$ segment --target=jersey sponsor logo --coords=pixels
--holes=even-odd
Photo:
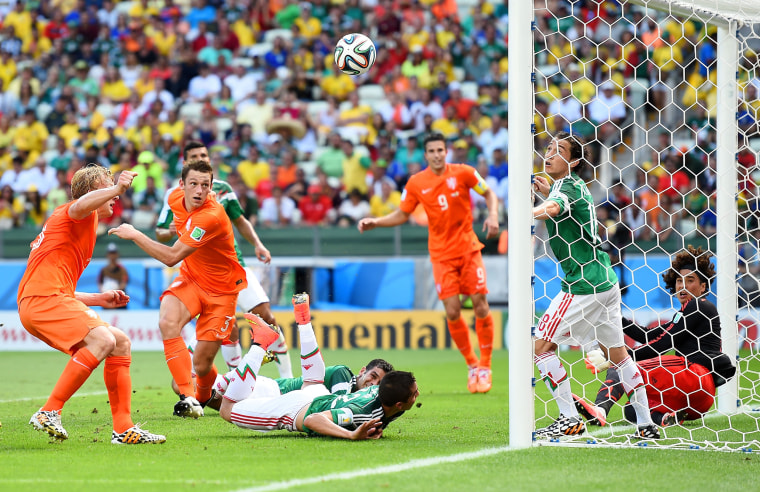
[[[97,315],[93,310],[89,309],[86,312],[87,316],[91,317],[89,318],[96,319],[97,317]]]
[[[201,228],[196,226],[192,231],[190,235],[190,237],[196,241],[201,241],[206,232],[205,230]]]
[[[169,287],[170,289],[178,287],[181,285],[182,285],[182,281],[175,281],[177,282],[173,282]]]
[[[446,179],[446,183],[449,188],[453,190],[456,189],[457,182],[456,177],[450,177]]]
[[[426,194],[430,192],[431,190],[432,192],[432,188],[426,188],[428,189],[424,189],[420,192],[423,194]]]

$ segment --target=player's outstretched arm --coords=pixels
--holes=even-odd
[[[382,436],[382,429],[380,419],[374,419],[364,423],[352,431],[339,426],[333,422],[330,410],[322,412],[311,414],[304,419],[303,426],[321,435],[346,439],[355,440],[377,439]]]
[[[398,209],[393,212],[382,217],[376,218],[365,218],[360,220],[357,226],[360,233],[371,230],[377,227],[394,227],[406,223],[409,218],[409,214]]]
[[[102,293],[91,293],[75,292],[75,298],[81,302],[88,306],[99,306],[109,309],[113,309],[123,307],[127,305],[130,298],[123,290],[109,290]]]
[[[241,234],[250,244],[254,245],[256,256],[260,261],[267,264],[271,262],[271,254],[267,248],[265,247],[255,231],[253,225],[245,216],[241,215],[237,219],[233,220],[235,226]]]
[[[120,238],[132,241],[144,251],[154,258],[168,266],[172,267],[194,252],[195,248],[187,245],[178,240],[171,246],[163,244],[153,240],[129,224],[121,224],[121,225],[108,231],[108,235],[115,235]]]
[[[137,173],[129,171],[122,171],[119,176],[117,183],[110,187],[98,189],[88,192],[71,205],[68,211],[68,216],[75,220],[80,220],[86,217],[110,200],[124,193],[131,185],[133,180]]]

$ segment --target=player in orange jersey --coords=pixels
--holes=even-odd
[[[487,299],[486,275],[480,251],[483,247],[473,230],[470,200],[470,188],[485,197],[489,213],[483,226],[488,238],[497,236],[499,230],[497,197],[474,168],[465,164],[451,164],[446,162],[447,149],[444,137],[437,132],[427,136],[424,143],[424,153],[428,168],[412,176],[403,191],[400,208],[383,217],[362,219],[357,226],[361,233],[379,227],[392,227],[405,223],[418,204],[422,204],[429,220],[429,240],[428,244],[437,292],[444,305],[450,333],[468,365],[468,390],[473,393],[490,391],[491,385],[491,361],[493,334],[493,321]],[[472,299],[476,320],[476,330],[480,347],[480,361],[476,356],[470,342],[468,326],[461,317],[460,293]]]
[[[205,159],[187,162],[183,168],[179,186],[170,193],[169,201],[179,239],[171,246],[156,242],[127,223],[110,230],[109,234],[133,241],[147,253],[168,266],[173,266],[181,261],[180,274],[161,296],[159,327],[163,336],[165,357],[171,373],[180,391],[180,401],[175,405],[174,415],[197,418],[203,415],[202,405],[210,399],[217,374],[213,361],[222,343],[236,327],[235,314],[238,292],[247,286],[246,273],[237,261],[232,225],[222,206],[210,195],[213,179],[213,170]],[[192,360],[181,335],[182,328],[196,316],[196,337],[198,341]],[[193,390],[192,367],[196,372],[196,389]]]
[[[139,428],[131,419],[131,342],[125,333],[103,321],[89,306],[116,308],[125,306],[130,299],[122,290],[110,290],[98,294],[75,292],[76,284],[92,258],[99,218],[112,216],[115,200],[129,188],[136,173],[123,170],[115,186],[109,170],[95,164],[91,164],[74,173],[71,190],[73,201],[56,208],[31,246],[27,267],[19,286],[17,298],[21,322],[30,333],[54,348],[72,356],[44,406],[31,417],[30,424],[60,441],[69,436],[62,425],[60,413],[64,405],[89,377],[94,369],[105,359],[104,377],[113,418],[112,444],[164,443],[166,438]]]

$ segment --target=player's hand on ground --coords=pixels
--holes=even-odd
[[[116,308],[120,308],[126,306],[130,299],[128,295],[123,291],[121,290],[109,290],[101,293],[101,307],[112,309]]]
[[[546,197],[547,195],[548,197],[551,187],[548,181],[545,177],[541,176],[534,176],[534,182],[533,184],[534,190],[540,193]]]
[[[132,225],[124,223],[115,228],[113,228],[108,231],[108,235],[114,235],[122,239],[131,240],[135,239],[140,232],[135,229]]]
[[[268,265],[271,261],[271,253],[267,248],[263,246],[255,246],[255,253],[258,260]]]
[[[376,227],[375,218],[363,218],[358,222],[357,227],[360,233],[374,229]]]
[[[380,419],[373,419],[366,422],[353,431],[352,440],[379,439],[382,435],[382,424]]]
[[[118,181],[115,186],[118,188],[119,194],[123,194],[131,186],[133,179],[137,176],[136,172],[129,171],[123,170],[119,175]]]
[[[483,227],[483,231],[487,231],[486,238],[490,239],[497,236],[499,233],[499,225],[498,220],[488,216],[484,222]]]

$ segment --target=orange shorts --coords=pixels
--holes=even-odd
[[[486,275],[480,250],[459,257],[439,262],[431,261],[435,284],[439,299],[444,299],[461,294],[468,295],[477,294],[487,294]]]
[[[228,338],[233,328],[236,328],[236,307],[238,294],[217,295],[209,294],[193,282],[180,275],[170,284],[168,289],[162,294],[161,299],[167,295],[172,295],[178,298],[190,312],[192,317],[198,316],[196,323],[196,339],[206,341],[221,342]]]
[[[50,346],[67,354],[73,354],[72,348],[84,340],[89,333],[91,329],[101,326],[108,327],[108,323],[104,322],[95,311],[83,303],[70,296],[58,295],[51,296],[33,296],[22,299],[19,304],[19,315],[22,323],[27,331]]]

